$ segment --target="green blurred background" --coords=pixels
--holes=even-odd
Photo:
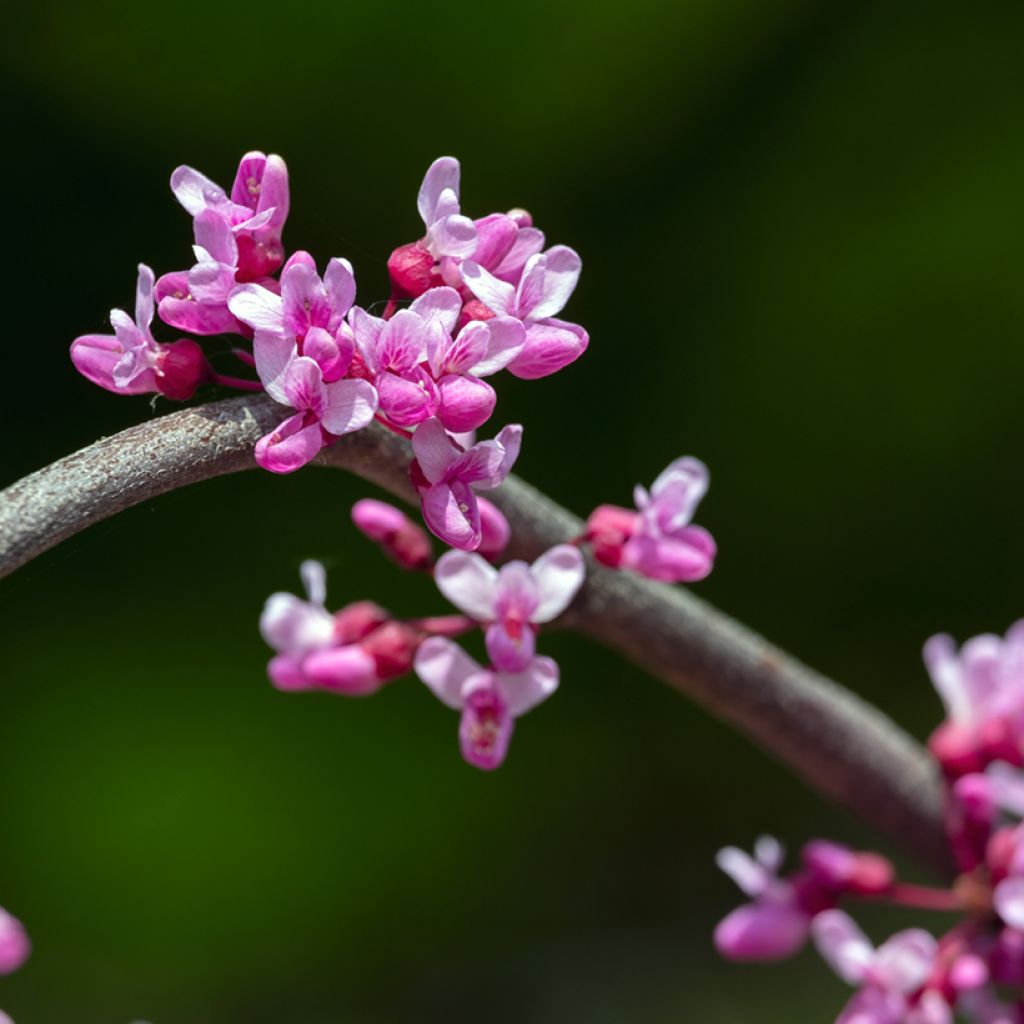
[[[581,363],[543,383],[501,379],[498,420],[526,422],[522,474],[580,513],[628,494],[681,453],[709,462],[713,487],[698,517],[720,540],[720,565],[698,592],[876,702],[923,737],[939,714],[918,659],[930,632],[1003,630],[1024,611],[1021,452],[1024,7],[1019,3],[846,3],[835,0],[720,0],[483,4],[360,3],[123,5],[98,0],[9,10],[0,40],[7,264],[2,483],[171,406],[102,393],[74,374],[65,351],[76,334],[103,330],[111,305],[131,307],[137,261],[163,272],[189,265],[190,226],[165,184],[174,165],[187,161],[226,185],[246,148],[282,152],[292,170],[293,206],[285,243],[355,261],[363,303],[385,297],[388,250],[419,235],[415,190],[430,159],[447,152],[462,158],[464,208],[477,215],[524,204],[549,235],[580,250],[586,270],[567,315],[589,327],[593,344]],[[738,968],[715,959],[709,931],[738,895],[711,863],[715,848],[771,831],[793,845],[818,833],[865,843],[873,838],[719,723],[643,674],[570,635],[544,641],[563,666],[563,690],[520,725],[507,766],[491,777],[459,762],[455,717],[410,679],[367,701],[278,694],[267,684],[256,616],[270,591],[295,588],[303,557],[327,562],[332,605],[369,595],[404,615],[445,610],[427,582],[394,571],[348,524],[347,508],[369,488],[339,473],[309,470],[287,479],[256,472],[205,484],[134,510],[66,543],[0,585],[0,902],[28,923],[37,948],[26,969],[0,983],[0,1004],[21,1024],[125,1024],[393,1024],[460,1021],[622,1023],[830,1020],[846,994],[811,954],[775,968]],[[876,935],[904,921],[875,915]]]

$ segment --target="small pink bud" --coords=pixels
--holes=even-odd
[[[388,271],[391,279],[393,295],[398,298],[417,298],[432,287],[441,283],[435,269],[435,258],[419,241],[396,248],[392,253],[387,262]]]
[[[860,895],[880,895],[891,888],[895,875],[894,867],[888,859],[878,854],[870,852],[860,852],[855,855],[853,870],[848,883],[848,891]]]
[[[303,661],[303,670],[313,682],[325,689],[351,696],[361,696],[375,693],[381,685],[375,660],[357,643],[310,653]]]
[[[284,263],[284,249],[279,238],[271,238],[258,241],[249,233],[243,232],[235,236],[238,249],[238,266],[236,278],[239,283],[260,280],[273,274]]]
[[[334,614],[334,626],[335,638],[339,644],[352,644],[360,641],[382,625],[390,621],[390,613],[372,601],[358,601],[348,605]]]
[[[979,752],[974,731],[959,723],[947,720],[934,731],[928,741],[928,748],[941,767],[947,778],[954,779],[964,775],[984,771],[985,764]]]
[[[374,659],[378,677],[382,682],[396,678],[411,671],[415,654],[423,636],[421,631],[405,623],[397,621],[390,621],[377,629],[362,641],[361,648]]]
[[[425,570],[431,566],[433,559],[431,544],[428,536],[422,528],[397,508],[386,503],[372,499],[363,499],[352,507],[352,520],[362,533],[378,544],[387,555],[404,568],[412,570]]]
[[[785,904],[751,903],[737,908],[718,924],[714,933],[714,943],[720,954],[731,960],[743,962],[773,961],[784,959],[797,953],[805,943],[809,933],[809,917],[794,905]]]
[[[460,330],[467,324],[472,321],[486,321],[493,318],[496,314],[492,310],[477,299],[471,299],[464,304],[457,325],[457,329]]]
[[[639,515],[636,511],[612,505],[601,505],[593,511],[588,519],[586,538],[591,543],[595,558],[604,565],[614,568],[620,565],[625,544],[633,535],[638,525]]]
[[[208,364],[202,349],[193,339],[181,339],[175,342],[161,346],[161,350],[157,360],[157,387],[164,396],[173,400],[186,400],[192,397],[196,389],[208,376]]]
[[[8,974],[18,969],[27,959],[31,950],[31,943],[21,922],[7,912],[0,909],[0,974]]]
[[[990,873],[992,883],[996,884],[1006,877],[1018,846],[1018,839],[1015,828],[1008,826],[997,829],[991,836],[986,847],[985,861]]]
[[[996,761],[1003,761],[1016,767],[1024,765],[1021,746],[1017,741],[1011,723],[1004,718],[992,717],[983,722],[979,731],[978,746],[982,757],[986,764]]]
[[[479,497],[478,503],[481,519],[481,527],[482,539],[477,551],[481,556],[490,559],[498,558],[507,546],[511,535],[511,531],[508,521],[498,508],[485,498]]]
[[[1007,927],[1000,934],[989,959],[989,966],[993,983],[1006,985],[1024,985],[1024,934]]]

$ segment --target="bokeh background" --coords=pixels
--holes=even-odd
[[[2,484],[170,405],[113,397],[75,376],[65,352],[76,334],[103,330],[111,305],[131,307],[137,261],[163,272],[189,265],[190,224],[167,190],[169,171],[186,161],[226,184],[249,147],[284,153],[293,176],[288,245],[354,260],[363,303],[385,297],[388,250],[419,235],[414,196],[425,166],[442,152],[462,158],[464,208],[477,215],[524,204],[549,235],[580,250],[586,270],[567,315],[589,326],[593,345],[583,361],[547,382],[501,381],[498,420],[527,423],[520,473],[577,511],[618,500],[684,452],[709,462],[713,487],[698,517],[720,540],[720,565],[698,592],[876,702],[922,737],[939,715],[918,658],[929,633],[1001,631],[1024,612],[1021,454],[1024,365],[1024,62],[1024,7],[1018,3],[850,3],[832,0],[721,0],[481,4],[272,3],[40,3],[7,12],[0,37],[5,245]],[[28,923],[37,948],[26,969],[0,982],[0,1003],[19,1023],[358,1024],[452,1021],[666,1024],[831,1020],[846,994],[811,953],[778,968],[740,968],[716,960],[709,932],[738,896],[711,863],[716,848],[770,831],[793,845],[817,833],[865,843],[874,838],[719,723],[642,673],[571,635],[544,641],[563,666],[563,690],[520,724],[507,766],[489,777],[459,762],[455,717],[411,679],[365,701],[278,694],[267,684],[256,618],[267,593],[296,587],[299,561],[317,556],[329,564],[332,605],[369,595],[404,615],[445,610],[427,582],[394,571],[348,524],[347,508],[370,489],[340,473],[310,469],[288,479],[252,472],[165,497],[73,539],[0,585],[0,902]],[[868,919],[877,936],[905,922],[885,913]]]

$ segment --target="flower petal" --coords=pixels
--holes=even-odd
[[[290,473],[300,468],[316,456],[323,447],[323,435],[318,421],[303,427],[306,416],[301,412],[281,423],[276,429],[259,440],[255,448],[255,457],[258,465],[274,473]]]
[[[462,301],[457,291],[449,287],[435,287],[425,292],[410,304],[409,310],[428,322],[439,322],[448,333],[453,332],[462,308]]]
[[[417,199],[417,207],[421,217],[428,228],[434,223],[436,210],[440,196],[447,189],[458,195],[460,184],[460,166],[458,160],[452,157],[440,157],[431,164],[424,177]]]
[[[325,385],[326,395],[326,403],[320,420],[325,430],[335,435],[342,435],[362,429],[371,423],[377,410],[378,396],[374,386],[364,380],[342,380]]]
[[[512,285],[495,277],[482,267],[471,260],[464,260],[461,270],[465,284],[476,298],[496,314],[516,316],[517,312],[515,303],[516,293]]]
[[[233,315],[257,331],[271,332],[284,336],[284,315],[282,298],[261,285],[253,284],[245,284],[238,287],[231,295],[228,301],[228,306]]]
[[[510,713],[513,717],[521,716],[548,698],[557,690],[559,683],[559,667],[553,659],[546,657],[535,657],[523,671],[514,674],[498,673],[497,684],[505,699]]]
[[[483,671],[481,667],[453,641],[445,637],[435,636],[423,641],[417,650],[414,660],[414,672],[442,702],[454,709],[461,709],[463,705],[463,690],[466,682]]]
[[[534,623],[544,623],[553,620],[568,607],[584,581],[586,572],[584,559],[579,549],[571,545],[563,544],[551,548],[532,564],[530,571],[537,585],[538,605],[531,618]]]
[[[794,955],[805,943],[808,933],[808,917],[794,906],[787,904],[765,904],[753,903],[740,906],[719,923],[714,932],[714,943],[721,955],[733,961],[746,962],[776,961]]]
[[[839,910],[826,910],[815,917],[811,924],[812,935],[820,954],[839,976],[848,983],[855,985],[863,981],[870,967],[874,954],[871,944],[857,925],[847,914]]]
[[[422,509],[425,523],[434,534],[453,548],[466,551],[474,550],[479,546],[481,538],[480,517],[475,495],[467,485],[457,480],[450,483],[435,484],[421,493]]]
[[[526,342],[527,333],[521,322],[516,318],[504,316],[496,316],[485,323],[488,335],[485,353],[481,359],[465,368],[465,372],[469,372],[477,376],[489,376],[510,365],[520,354]],[[477,320],[466,325],[459,337],[475,325]]]
[[[504,623],[499,621],[491,624],[485,632],[486,650],[493,666],[499,673],[518,674],[528,667],[536,652],[536,634],[529,625],[522,626],[514,634],[509,631]]]
[[[297,356],[297,349],[294,342],[276,333],[257,331],[254,338],[253,348],[256,371],[268,394],[277,402],[287,405],[289,401],[284,385],[285,374],[290,364]]]
[[[438,401],[437,416],[449,432],[458,433],[475,430],[489,419],[495,407],[497,398],[495,391],[489,384],[471,375],[450,374],[441,378],[437,385]]]
[[[419,466],[427,480],[433,484],[439,483],[460,454],[459,449],[451,439],[438,419],[430,418],[419,424],[412,438],[412,447]]]
[[[439,559],[434,570],[434,579],[439,590],[453,605],[478,622],[489,622],[495,617],[494,607],[497,594],[498,572],[478,554],[458,551],[449,551]]]
[[[526,327],[525,343],[520,353],[508,366],[509,372],[522,379],[538,379],[551,375],[578,359],[589,345],[589,334],[581,326],[552,318],[547,318],[541,321],[531,322]]]
[[[182,165],[175,169],[170,179],[171,189],[175,197],[190,215],[195,216],[208,207],[216,207],[228,202],[228,197],[222,188],[205,176],[191,167]]]

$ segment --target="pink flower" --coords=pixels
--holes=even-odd
[[[446,598],[469,617],[485,625],[487,652],[494,666],[502,672],[521,672],[535,656],[537,627],[556,618],[568,607],[585,579],[585,563],[578,549],[570,545],[559,545],[550,549],[531,565],[521,561],[511,561],[497,570],[475,552],[451,551],[440,558],[435,569],[435,581]]]
[[[803,946],[807,938],[812,915],[801,904],[797,887],[778,876],[785,855],[782,847],[773,837],[763,836],[756,842],[754,858],[736,847],[723,848],[716,857],[716,863],[753,900],[730,913],[715,929],[714,942],[719,952],[728,959],[740,961],[760,961],[781,959],[793,955]]]
[[[403,568],[413,570],[424,570],[429,568],[433,560],[430,540],[425,531],[400,510],[389,504],[373,499],[362,499],[354,505],[351,512],[353,521],[361,532],[379,545],[385,553]]]
[[[504,427],[493,441],[478,442],[466,450],[452,440],[438,419],[432,418],[421,423],[413,435],[412,445],[416,457],[410,472],[421,498],[423,515],[428,528],[437,536],[451,546],[463,550],[475,550],[482,541],[481,518],[475,491],[495,488],[506,478],[518,456],[521,442],[522,428],[519,424]]]
[[[22,966],[27,959],[31,951],[31,944],[23,925],[14,917],[0,908],[0,975],[5,975],[13,972]]]
[[[414,667],[418,676],[442,702],[461,713],[459,736],[463,757],[469,763],[484,770],[496,769],[505,759],[515,720],[554,693],[559,681],[558,666],[551,658],[535,657],[521,672],[509,673],[482,668],[449,638],[437,636],[424,641],[415,655]]]
[[[552,374],[575,360],[585,351],[589,341],[588,333],[580,326],[556,319],[554,315],[562,310],[575,288],[581,268],[580,258],[571,248],[557,246],[544,253],[534,254],[526,261],[518,286],[500,279],[472,260],[463,261],[461,272],[466,285],[478,300],[499,316],[509,316],[521,320],[526,330],[525,346],[508,368],[514,375],[527,379],[535,379]]]
[[[476,550],[481,555],[490,560],[495,559],[500,556],[507,546],[511,536],[511,528],[503,513],[492,503],[483,497],[477,498],[481,524],[481,539],[480,544]]]
[[[708,472],[703,463],[693,457],[684,457],[675,461],[660,474],[649,491],[641,486],[636,487],[634,493],[637,511],[606,505],[596,508],[588,520],[587,540],[593,545],[595,557],[607,566],[627,568],[650,578],[667,582],[694,582],[707,576],[712,569],[717,550],[714,540],[706,530],[691,523],[692,517],[708,486]]]
[[[528,258],[542,251],[545,240],[544,233],[532,226],[532,219],[526,211],[518,210],[506,214],[495,213],[476,220],[477,240],[475,249],[467,257],[501,280],[515,284],[519,281]],[[465,286],[461,271],[463,259],[447,257],[441,261],[440,272],[447,284],[459,288]]]
[[[876,950],[850,917],[842,911],[831,909],[816,915],[811,926],[813,936],[820,953],[842,979],[861,988],[837,1020],[839,1024],[952,1024],[952,1014],[949,1007],[937,992],[922,993],[922,989],[934,969],[939,945],[928,932],[918,929],[909,929],[896,934]]]
[[[171,189],[181,205],[195,218],[210,210],[226,220],[235,238],[237,247],[237,277],[240,282],[258,280],[274,272],[284,261],[284,252],[280,237],[289,211],[289,192],[287,168],[281,157],[254,151],[245,155],[240,162],[229,198],[222,188],[191,167],[179,166],[171,176]]]
[[[332,615],[325,609],[326,575],[323,566],[313,560],[302,563],[300,571],[307,594],[306,601],[288,593],[274,593],[266,602],[260,621],[260,629],[265,640],[277,653],[268,666],[268,674],[274,686],[285,691],[323,689],[351,696],[373,694],[386,682],[411,670],[414,653],[423,635],[419,629],[391,619],[387,612],[370,602],[357,602]]]
[[[357,306],[351,311],[350,322],[359,354],[380,396],[381,413],[393,424],[403,427],[415,426],[433,414],[440,404],[438,388],[424,364],[430,350],[444,349],[444,339],[455,325],[462,305],[458,295],[452,288],[433,288],[417,298],[408,309],[398,311],[389,321],[374,317]]]
[[[455,157],[441,157],[434,161],[426,173],[419,191],[417,207],[426,229],[426,235],[421,241],[397,248],[387,262],[394,292],[396,296],[416,297],[439,282],[436,263],[446,257],[463,258],[472,254],[477,246],[477,232],[473,221],[461,214],[459,202],[460,167]]]
[[[71,359],[81,374],[94,383],[112,392],[129,395],[157,392],[169,398],[183,400],[189,398],[208,373],[207,362],[199,346],[189,338],[165,345],[154,340],[151,330],[154,311],[154,274],[148,266],[139,264],[134,322],[123,310],[114,309],[109,316],[115,335],[87,335],[76,338],[71,347]]]
[[[1011,627],[1005,638],[987,634],[968,640],[958,652],[952,638],[944,634],[934,636],[925,643],[923,657],[934,685],[946,709],[946,720],[929,739],[929,748],[950,777],[983,770],[991,761],[1000,760],[1021,764],[1020,730],[1024,696],[1024,620]]]
[[[255,329],[254,350],[257,371],[269,396],[297,411],[256,444],[256,461],[272,472],[287,473],[302,467],[339,436],[361,429],[371,422],[378,407],[378,393],[367,380],[344,380],[353,362],[354,346],[344,318],[355,298],[355,282],[350,263],[332,258],[321,281],[307,254],[296,254],[282,273],[280,296],[256,284],[243,285],[233,292],[228,305],[232,313]]]

